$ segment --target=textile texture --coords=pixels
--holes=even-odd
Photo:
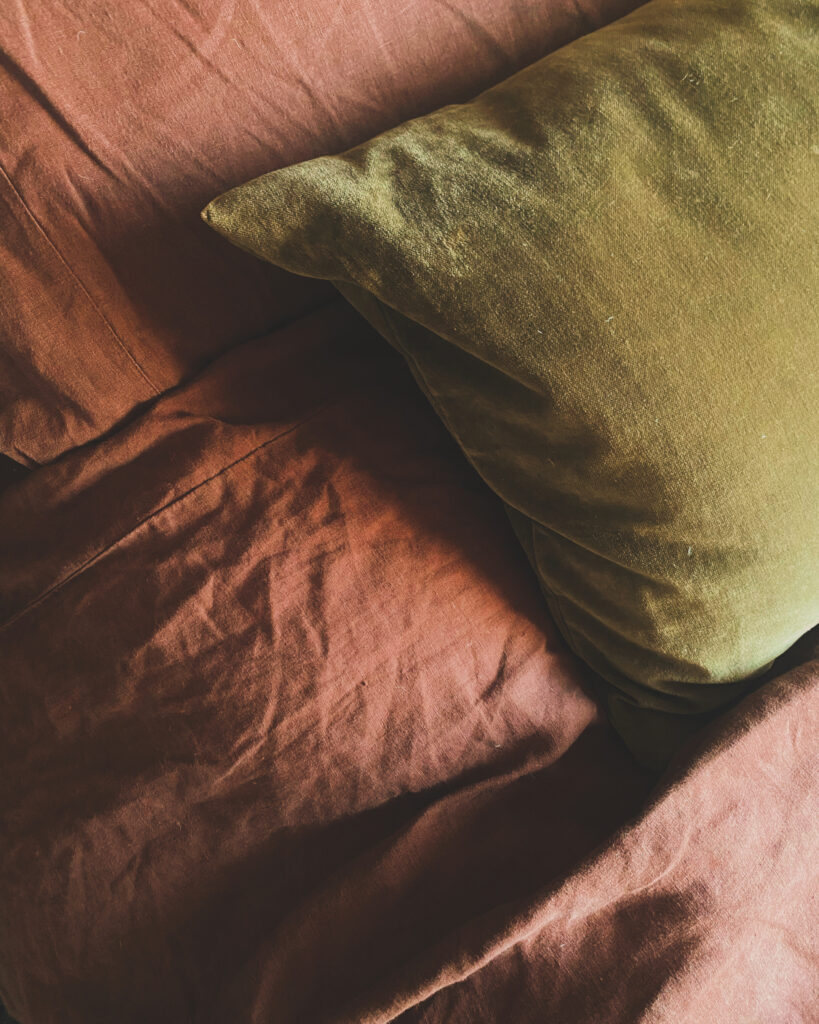
[[[817,1017],[817,936],[819,667],[806,646],[796,667],[742,704],[660,784],[638,770],[601,715],[576,659],[565,649],[543,608],[537,585],[496,501],[458,454],[398,357],[338,302],[288,329],[240,347],[115,436],[39,470],[0,496],[0,729],[0,996],[20,1024],[225,1024],[540,1022],[623,1024],[808,1024]]]
[[[208,222],[238,245],[292,271],[334,280],[408,359],[418,380],[483,477],[507,502],[554,613],[572,647],[610,684],[613,719],[639,757],[659,766],[703,716],[731,703],[819,618],[819,380],[815,347],[819,330],[819,60],[819,3],[655,0],[620,21],[568,45],[473,101],[415,120],[337,157],[324,157],[263,176],[218,198],[204,212]]]
[[[396,355],[340,300],[293,326],[240,348],[116,436],[37,471],[0,497],[0,681],[3,711],[0,750],[0,995],[22,1024],[346,1020],[383,1019],[408,983],[419,1001],[430,970],[451,969],[458,930],[571,868],[637,807],[649,784],[606,728],[574,659],[562,646],[499,504],[459,455]]]
[[[637,0],[464,0],[458,4],[388,0],[191,0],[170,4],[160,0],[71,0],[70,4],[18,0],[0,5],[0,417],[0,453],[32,467],[103,434],[233,345],[271,330],[328,300],[330,289],[276,272],[220,245],[200,223],[198,211],[214,194],[266,170],[354,144],[407,118],[469,96],[540,55],[634,6]]]
[[[0,13],[0,301],[0,448],[14,459],[0,462],[0,999],[19,1024],[543,1024],[814,1024],[818,1017],[819,671],[814,637],[777,662],[774,677],[687,748],[662,780],[636,766],[601,711],[592,674],[562,641],[500,503],[465,460],[396,353],[329,287],[273,270],[224,243],[197,219],[210,195],[274,166],[354,144],[411,116],[473,93],[634,4],[481,0],[183,0],[14,2]]]

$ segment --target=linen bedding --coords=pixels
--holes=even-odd
[[[389,3],[222,0],[19,3],[0,9],[0,337],[0,442],[12,463],[0,491],[0,996],[19,1024],[409,1022],[810,1022],[819,1016],[817,916],[819,653],[814,635],[778,662],[769,682],[689,744],[662,779],[639,768],[606,722],[594,677],[563,645],[500,505],[469,468],[400,361],[330,289],[275,272],[219,241],[197,218],[205,200],[263,170],[352,144],[421,112],[462,99],[635,5],[616,2]]]
[[[609,727],[581,667],[558,638],[501,509],[455,450],[403,367],[350,311],[332,304],[299,324],[239,348],[94,450],[73,452],[6,491],[0,503],[3,727],[1,992],[18,1021],[27,1022],[422,1021],[617,1021],[811,1021],[816,1009],[816,772],[819,666],[808,643],[793,657],[801,663],[746,701],[660,781],[639,770]]]

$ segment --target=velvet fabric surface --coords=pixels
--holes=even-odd
[[[271,330],[328,300],[330,290],[271,270],[218,244],[199,221],[198,210],[214,194],[265,170],[347,146],[442,103],[465,98],[553,48],[634,6],[637,0],[465,0],[456,4],[391,0],[184,0],[73,1],[58,4],[21,0],[0,4],[0,378],[0,453],[34,466],[104,433],[230,346]]]
[[[637,768],[606,722],[543,608],[536,582],[497,502],[462,459],[399,359],[340,302],[273,336],[241,346],[116,435],[33,473],[0,496],[0,996],[21,1024],[221,1024],[232,1021],[260,1024],[464,1024],[468,1022],[598,1024],[809,1024],[819,1012],[817,935],[819,668],[806,645],[799,666],[762,689],[687,753],[660,786]]]
[[[819,130],[819,4],[773,1],[655,0],[625,18],[568,45],[474,100],[408,123],[340,156],[321,158],[263,176],[211,202],[205,220],[239,246],[297,273],[332,279],[407,358],[417,379],[484,479],[505,499],[555,615],[573,649],[612,685],[610,708],[618,728],[645,763],[662,765],[685,734],[701,726],[702,716],[736,700],[771,663],[819,620],[819,379],[816,356],[819,333],[819,161],[810,141]]]

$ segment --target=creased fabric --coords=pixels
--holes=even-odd
[[[806,644],[799,666],[739,708],[655,790],[604,722],[585,671],[561,643],[500,507],[464,462],[396,357],[340,302],[295,318],[328,297],[232,252],[193,223],[202,198],[278,161],[314,155],[337,126],[339,147],[491,81],[598,19],[589,4],[335,4],[214,2],[28,3],[5,4],[0,15],[2,74],[3,251],[0,434],[17,463],[59,459],[11,481],[0,497],[0,997],[21,1024],[423,1022],[808,1024],[819,1016],[815,908],[817,667]],[[240,343],[185,387],[157,399],[156,392],[233,343]],[[236,116],[215,128],[200,119],[209,103]]]
[[[385,974],[425,956],[453,929],[519,895],[528,873],[551,877],[568,869],[636,806],[649,783],[603,726],[581,671],[557,638],[500,507],[460,457],[399,362],[340,302],[274,337],[244,346],[115,437],[35,472],[0,498],[0,697],[2,701],[0,833],[0,994],[21,1022],[304,1020],[344,1017],[362,997],[380,1007]],[[498,827],[507,807],[517,807],[517,822]]]
[[[118,434],[37,471],[0,496],[0,996],[21,1024],[379,1022],[683,1022],[808,1024],[816,1015],[817,724],[819,673],[808,645],[798,654],[803,664],[755,695],[683,758],[654,793],[601,715],[582,669],[557,636],[500,506],[460,457],[398,358],[338,302],[274,336],[241,346]]]
[[[411,3],[379,0],[190,0],[134,0],[114,6],[102,0],[51,3],[17,0],[0,8],[0,408],[0,452],[28,465],[39,464],[99,435],[230,346],[279,326],[328,299],[328,290],[273,271],[219,245],[200,224],[197,211],[214,194],[267,169],[354,144],[413,115],[468,96],[543,53],[633,6],[635,0],[554,0],[534,5],[525,0]]]

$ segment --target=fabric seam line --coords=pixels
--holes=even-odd
[[[51,249],[65,270],[81,290],[87,299],[94,311],[106,327],[117,344],[156,396],[162,393],[132,353],[97,303],[86,286],[69,264],[29,206],[0,162],[0,172],[8,185],[13,195],[46,243]]]
[[[210,476],[196,483],[187,490],[152,511],[124,533],[88,558],[63,578],[59,580],[38,596],[30,601],[21,609],[0,624],[0,634],[10,627],[29,612],[42,603],[101,558],[139,530],[154,518],[229,471],[264,448],[278,441],[301,427],[340,401],[339,399],[323,405],[308,416],[272,437],[256,446]]]

